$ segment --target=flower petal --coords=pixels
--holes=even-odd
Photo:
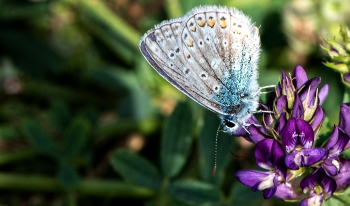
[[[329,86],[330,85],[326,84],[319,90],[318,98],[319,96],[319,105],[322,105],[328,95],[329,90]]]
[[[319,77],[315,77],[306,82],[302,89],[298,92],[300,99],[304,104],[304,105],[308,107],[312,107],[313,106],[315,101],[318,101],[318,99],[316,95],[316,92],[321,81],[321,78]],[[304,102],[305,101],[307,102]]]
[[[342,166],[338,174],[334,178],[337,184],[337,189],[335,190],[339,191],[347,189],[350,184],[350,160],[341,160],[341,164]]]
[[[231,134],[231,135],[235,136],[239,137],[237,136],[241,136],[243,137],[248,141],[252,142],[252,141],[249,136],[249,134],[248,134],[246,129],[244,129],[241,125],[236,131]],[[253,114],[246,122],[248,125],[259,124],[259,123],[255,116]]]
[[[329,156],[337,156],[341,154],[346,146],[350,139],[348,135],[343,132],[339,127],[335,126],[334,127],[333,132],[325,146],[325,147],[329,152]]]
[[[292,74],[293,83],[296,87],[296,89],[298,89],[308,81],[308,79],[307,75],[305,71],[302,67],[298,65],[294,70]]]
[[[275,130],[277,133],[277,134],[281,135],[282,130],[285,126],[287,122],[287,115],[285,111],[284,113],[282,113],[280,117],[277,121],[275,125]]]
[[[291,117],[298,118],[303,118],[304,112],[304,108],[302,102],[299,97],[297,93],[295,93],[295,96],[293,105],[292,109],[292,113]],[[289,99],[288,100],[289,102]]]
[[[307,176],[301,181],[300,185],[305,195],[306,188],[312,189],[313,191],[316,186],[320,186],[322,187],[324,192],[324,196],[326,200],[330,198],[334,192],[337,186],[335,180],[327,175],[322,167],[320,167],[317,169],[312,173]]]
[[[268,113],[263,113],[263,122],[265,127],[269,130],[271,130],[273,126],[273,124],[276,120],[274,114]]]
[[[252,125],[250,126],[249,126],[248,130],[250,134],[249,137],[251,141],[255,144],[256,144],[262,140],[267,139],[265,138],[269,138],[269,136],[268,136],[261,131],[260,132],[260,127],[259,129],[256,125]]]
[[[295,91],[296,91],[292,82],[291,78],[287,76],[283,70],[281,71],[282,75],[282,78],[280,82],[281,86],[281,94],[277,96],[285,95],[287,96],[288,104],[288,108],[292,108],[292,104],[294,101],[294,95]]]
[[[275,184],[271,187],[264,190],[263,195],[264,199],[268,199],[274,195],[277,189],[277,185],[278,181],[277,182],[277,177],[275,176],[273,182]]]
[[[339,126],[344,132],[350,136],[350,109],[348,103],[344,103],[341,105],[339,121]]]
[[[346,84],[350,84],[350,73],[349,72],[344,74],[343,75],[343,80]]]
[[[285,163],[288,168],[292,170],[297,170],[299,169],[299,165],[297,165],[295,160],[297,157],[297,155],[300,155],[298,151],[296,151],[290,154],[286,155],[285,159]]]
[[[255,152],[255,156],[256,162],[259,166],[265,169],[272,170],[273,170],[278,167],[277,166],[280,160],[284,158],[284,153],[282,149],[279,144],[279,142],[273,139],[264,139],[256,144]]]
[[[287,111],[288,106],[287,97],[286,95],[281,95],[283,96],[278,97],[275,104],[274,103],[275,109],[275,110],[277,113],[277,115],[283,114],[282,113]]]
[[[310,148],[308,149],[303,149],[300,151],[296,151],[288,155],[286,155],[285,162],[288,168],[295,170],[299,169],[299,167],[308,167],[318,162],[325,156],[326,152],[327,151],[323,148]]]
[[[286,183],[280,183],[277,187],[277,188],[276,192],[274,196],[281,199],[286,200],[300,200],[302,195],[299,191],[299,184],[297,185],[294,184],[294,182],[298,183],[295,181],[293,181],[292,184],[290,182]]]
[[[239,170],[235,175],[240,182],[244,185],[248,186],[249,187],[254,187],[254,186],[262,181],[272,174],[271,172],[266,172],[254,170]]]
[[[299,145],[303,147],[304,148],[311,148],[313,144],[314,140],[314,134],[312,128],[307,122],[302,119],[297,119],[293,118],[288,121],[288,122],[282,131],[282,142],[285,147],[285,148],[288,153],[294,150],[297,145]]]
[[[326,173],[330,176],[334,176],[338,174],[341,168],[342,167],[338,157],[334,158],[330,158],[323,161],[322,166]]]
[[[322,148],[310,148],[308,149],[302,149],[300,152],[302,157],[302,162],[300,162],[300,166],[304,166],[308,167],[320,161],[326,154],[326,149]]]
[[[325,117],[325,113],[324,109],[320,106],[318,106],[314,114],[314,115],[310,121],[311,126],[313,129],[315,133],[316,134],[317,134],[322,125],[323,122]]]
[[[307,198],[303,199],[300,203],[300,206],[321,206],[321,205],[323,201],[323,195],[318,195],[314,193],[310,194]]]
[[[282,94],[282,87],[281,83],[278,83],[276,87],[276,92],[277,96],[281,96]],[[283,77],[282,78],[283,80]]]

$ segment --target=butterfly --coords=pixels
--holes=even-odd
[[[256,112],[259,105],[260,88],[258,84],[258,63],[260,52],[260,43],[259,30],[246,15],[237,9],[217,6],[200,6],[193,9],[182,17],[164,21],[147,32],[141,39],[139,44],[140,50],[147,61],[160,75],[180,91],[204,107],[219,115],[224,126],[223,131],[230,134],[234,134],[238,128],[247,126],[246,121]]]

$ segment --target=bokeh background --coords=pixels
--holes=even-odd
[[[36,0],[0,0],[0,205],[7,205],[168,205],[299,205],[295,203],[288,203],[275,199],[263,200],[261,192],[253,193],[250,189],[239,184],[233,175],[240,169],[254,168],[253,147],[244,140],[220,133],[218,145],[218,167],[216,176],[211,175],[214,162],[214,142],[219,121],[218,117],[187,98],[159,76],[148,64],[138,49],[139,40],[144,33],[163,20],[182,16],[193,7],[208,4],[223,5],[237,8],[252,18],[260,28],[262,51],[259,67],[261,85],[278,84],[281,68],[290,73],[297,64],[303,66],[310,77],[322,76],[322,84],[330,83],[330,94],[324,104],[327,116],[323,132],[337,123],[340,103],[344,100],[344,87],[338,73],[324,66],[327,56],[320,46],[325,38],[341,39],[339,35],[340,25],[350,25],[350,0],[344,0],[201,0]]]

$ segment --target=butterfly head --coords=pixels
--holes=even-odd
[[[230,135],[234,135],[239,128],[247,125],[247,120],[251,117],[253,112],[257,109],[258,105],[258,101],[259,95],[256,95],[252,92],[246,95],[240,95],[240,98],[237,104],[228,108],[227,106],[226,111],[229,113],[226,115],[218,115],[221,117],[223,126],[224,126],[224,132],[230,134]]]
[[[224,130],[223,130],[225,133],[232,134],[240,127],[239,123],[235,120],[224,119],[222,123],[224,126]]]

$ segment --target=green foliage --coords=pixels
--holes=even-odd
[[[62,186],[68,188],[73,188],[77,186],[79,181],[79,176],[75,168],[72,166],[68,164],[62,164],[58,170],[58,174],[57,177]]]
[[[198,205],[206,203],[215,203],[219,202],[222,198],[223,195],[221,193],[219,189],[214,186],[207,183],[197,181],[193,180],[184,180],[182,181],[178,181],[171,184],[169,186],[167,190],[168,194],[173,197],[178,199],[191,205]]]
[[[111,160],[112,167],[126,180],[138,185],[154,189],[159,189],[161,185],[161,178],[159,173],[155,166],[153,165],[145,159],[138,155],[134,154],[127,150],[120,149],[115,152]]]
[[[234,147],[234,142],[233,140],[229,148],[227,145],[230,137],[226,134],[221,132],[217,133],[218,128],[217,128],[220,122],[216,115],[210,111],[206,111],[204,115],[204,124],[198,139],[199,153],[199,165],[201,178],[205,181],[213,184],[220,185],[224,179],[224,172],[230,159],[231,154],[227,151]],[[213,164],[215,161],[215,138],[218,133],[217,141],[217,163],[216,174],[212,176]]]
[[[58,153],[58,149],[57,147],[51,138],[43,129],[37,122],[31,119],[24,119],[22,122],[22,127],[25,134],[25,135],[33,146],[40,151],[44,153],[46,153],[56,158],[59,158]]]
[[[175,109],[171,116],[167,120],[164,124],[164,127],[162,135],[160,154],[161,166],[163,174],[166,177],[171,178],[177,175],[185,163],[191,147],[192,141],[192,114],[188,105],[184,103],[180,103]]]
[[[140,186],[157,189],[162,193],[167,195],[178,201],[191,205],[197,205],[207,203],[217,203],[221,201],[223,197],[222,193],[215,184],[206,183],[205,181],[199,181],[191,179],[177,180],[171,180],[178,176],[186,161],[191,147],[192,137],[191,137],[193,125],[191,109],[187,103],[179,103],[165,122],[163,130],[160,150],[161,164],[163,171],[162,178],[159,174],[158,171],[154,165],[138,155],[122,149],[116,151],[113,156],[111,162],[113,167],[124,179]],[[203,128],[204,134],[201,136],[210,135],[215,135],[216,127],[204,125],[208,127]],[[202,149],[207,151],[208,148],[213,146],[214,142],[207,144],[202,145]],[[209,112],[205,120],[213,120],[217,122]],[[218,172],[224,170],[224,165],[220,162]],[[224,175],[222,174],[214,179],[218,181]],[[213,167],[214,159],[208,158],[213,162],[205,164],[209,164]],[[226,150],[224,157],[229,157]],[[212,149],[211,157],[215,153]],[[207,166],[203,170],[209,169],[211,171]]]
[[[307,4],[297,4],[293,1],[255,0],[206,0],[202,1],[168,0],[161,3],[153,0],[121,1],[52,0],[42,1],[14,0],[0,0],[0,186],[0,205],[30,205],[33,198],[42,205],[120,205],[133,203],[139,205],[252,205],[263,204],[262,194],[252,192],[250,188],[238,184],[234,176],[236,171],[243,168],[251,168],[253,164],[250,150],[235,142],[233,138],[219,131],[220,119],[213,113],[203,109],[194,102],[182,101],[185,97],[157,74],[140,54],[138,46],[142,34],[163,20],[179,17],[195,6],[213,4],[235,7],[249,15],[259,28],[262,41],[262,52],[259,67],[261,85],[277,84],[280,68],[292,70],[295,65],[300,64],[309,70],[307,75],[324,77],[322,83],[330,83],[330,96],[324,104],[328,116],[321,134],[326,134],[338,120],[339,102],[349,100],[348,90],[343,87],[336,73],[323,66],[325,54],[320,53],[319,44],[326,30],[331,38],[339,32],[339,25],[349,24],[347,6],[337,6],[336,0],[311,1]],[[332,46],[343,45],[338,49],[341,55],[333,59],[347,65],[348,45],[332,38]],[[348,201],[344,195],[329,200],[326,204],[341,204]],[[217,135],[217,164],[216,175],[212,176],[215,159],[215,139]],[[268,205],[283,205],[280,200],[269,200]],[[333,66],[341,69],[342,65],[330,61],[328,66]],[[344,26],[340,37],[349,38]],[[132,144],[135,139],[139,141],[140,148]]]

